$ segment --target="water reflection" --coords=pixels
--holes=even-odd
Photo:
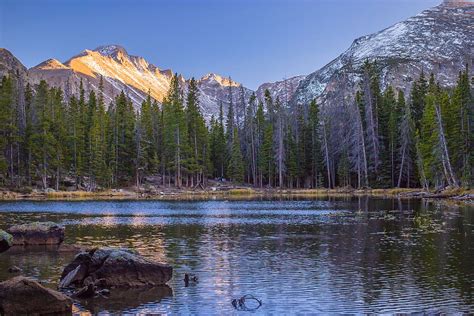
[[[95,298],[79,300],[76,304],[78,313],[87,311],[96,314],[101,312],[114,313],[119,313],[121,312],[147,314],[152,313],[166,312],[166,309],[157,309],[163,299],[164,300],[170,301],[173,294],[172,289],[168,286],[160,286],[156,287],[134,288],[124,290],[122,289],[114,289],[108,297],[100,296]]]
[[[393,200],[361,198],[311,200],[211,201],[179,202],[104,202],[30,202],[0,203],[0,229],[12,224],[36,220],[54,220],[67,225],[67,242],[91,246],[110,245],[131,247],[148,257],[172,264],[175,268],[175,275],[170,285],[172,292],[166,293],[150,291],[117,293],[117,299],[78,302],[77,311],[97,313],[102,311],[115,312],[126,311],[132,313],[225,314],[232,313],[231,300],[250,293],[263,300],[264,304],[258,312],[279,314],[290,313],[393,313],[416,312],[441,313],[468,312],[474,309],[473,295],[474,287],[473,245],[474,209],[467,207],[452,207],[415,200]],[[69,259],[67,254],[59,254],[54,251],[29,251],[12,249],[0,256],[0,280],[10,277],[6,271],[11,264],[21,266],[25,273],[55,286],[62,268]],[[184,288],[183,275],[189,272],[199,275],[199,283]]]

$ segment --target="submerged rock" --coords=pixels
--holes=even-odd
[[[65,230],[64,226],[61,226],[53,222],[36,222],[32,223],[12,226],[7,230],[13,237],[13,245],[57,245],[63,242],[64,238]]]
[[[171,279],[172,275],[172,267],[168,265],[155,262],[141,256],[137,252],[123,248],[101,248],[77,254],[72,263],[65,267],[60,280],[60,287],[63,288],[73,286],[79,289],[92,284],[99,288],[120,288],[163,285]]]
[[[94,315],[98,314],[102,311],[106,310],[112,315],[120,315],[125,310],[131,310],[143,308],[144,305],[151,302],[158,305],[160,301],[165,298],[172,297],[173,293],[172,289],[166,285],[156,286],[150,287],[148,286],[132,288],[118,288],[108,291],[101,290],[94,298],[83,299],[77,298],[82,306],[88,310]]]
[[[16,266],[13,266],[9,268],[8,271],[10,273],[18,273],[22,272],[22,269]]]
[[[35,315],[52,314],[71,315],[72,311],[72,300],[67,296],[59,292],[44,287],[37,282],[22,276],[19,276],[0,283],[0,314],[5,315]]]
[[[4,252],[10,248],[13,244],[13,236],[8,233],[2,230],[0,230],[0,253],[3,252]]]

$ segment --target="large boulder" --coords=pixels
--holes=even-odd
[[[73,286],[77,288],[82,288],[92,284],[99,288],[125,288],[147,286],[154,286],[163,285],[171,279],[172,275],[172,267],[168,265],[155,262],[141,256],[137,252],[123,248],[99,248],[77,254],[72,263],[66,266],[61,276],[60,287],[65,288]]]
[[[7,230],[13,237],[13,245],[57,245],[63,242],[64,238],[65,230],[64,226],[59,225],[53,222],[34,222],[32,223],[12,226]]]
[[[0,253],[5,251],[9,249],[13,244],[13,239],[12,235],[11,235],[6,232],[2,230],[0,230]]]
[[[0,315],[42,315],[47,314],[72,315],[72,300],[67,296],[59,292],[44,287],[37,282],[22,276],[19,276],[0,283]]]

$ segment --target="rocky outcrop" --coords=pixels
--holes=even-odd
[[[4,282],[0,283],[0,315],[40,315],[49,314],[72,315],[72,300],[67,296],[59,292],[44,287],[37,282],[22,276],[18,276]]]
[[[73,261],[64,270],[61,276],[60,283],[61,288],[73,287],[81,289],[80,291],[84,291],[92,284],[97,288],[125,288],[147,286],[154,286],[163,285],[171,279],[172,275],[172,266],[154,262],[141,256],[137,253],[131,250],[122,248],[100,248],[77,254]]]
[[[284,106],[289,102],[299,86],[300,82],[304,80],[306,76],[302,75],[301,76],[297,76],[285,79],[281,81],[266,83],[260,85],[256,91],[256,95],[259,100],[264,100],[265,94],[265,90],[268,90],[273,100],[279,99],[281,104]]]
[[[5,75],[18,75],[22,78],[26,78],[27,74],[27,69],[11,52],[4,48],[0,48],[0,79]]]
[[[7,230],[13,237],[13,245],[57,245],[63,242],[65,232],[65,228],[53,222],[36,222],[32,223],[12,226]]]
[[[13,239],[12,235],[11,235],[6,232],[2,230],[0,230],[0,253],[5,251],[9,249],[13,244]]]

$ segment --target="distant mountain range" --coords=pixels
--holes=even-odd
[[[208,120],[212,115],[217,116],[220,102],[227,110],[229,85],[233,88],[233,102],[238,104],[243,97],[247,100],[254,91],[259,99],[263,99],[264,91],[268,88],[272,97],[290,105],[307,104],[314,98],[324,106],[336,105],[346,98],[352,97],[358,86],[361,65],[366,60],[376,60],[381,74],[382,88],[390,85],[407,91],[422,71],[428,73],[433,72],[443,86],[452,86],[456,81],[458,73],[467,63],[472,71],[474,60],[474,3],[470,1],[447,0],[438,6],[424,11],[416,16],[387,28],[379,32],[356,39],[348,50],[322,68],[306,76],[299,76],[271,83],[264,83],[255,91],[244,87],[239,83],[213,73],[208,74],[197,80],[200,93],[200,104],[203,113]],[[0,49],[0,75],[11,72],[17,73],[26,81],[35,84],[44,79],[51,85],[60,87],[64,90],[66,97],[78,93],[81,79],[86,92],[98,89],[100,77],[103,76],[106,101],[110,102],[123,90],[138,108],[148,93],[159,102],[163,101],[170,84],[173,73],[171,69],[161,69],[147,61],[142,57],[129,55],[125,49],[118,45],[107,45],[91,50],[87,49],[63,63],[55,59],[49,59],[28,70],[8,49]],[[185,91],[190,78],[180,77],[181,85]]]

